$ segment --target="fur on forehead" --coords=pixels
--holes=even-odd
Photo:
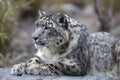
[[[67,16],[65,14],[59,13],[53,13],[45,14],[47,13],[43,11],[39,11],[39,19],[43,20],[44,19],[50,19],[57,23],[61,26],[66,29],[68,28],[68,23]]]
[[[39,18],[43,16],[51,17],[52,18],[56,18],[54,19],[58,18],[56,19],[61,18],[65,18],[66,15],[61,13],[50,13],[48,14],[44,11],[39,10]]]

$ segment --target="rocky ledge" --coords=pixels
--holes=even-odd
[[[84,77],[78,76],[49,76],[35,75],[30,75],[24,74],[21,76],[19,76],[11,75],[10,72],[11,69],[10,68],[6,68],[4,69],[0,69],[0,80],[111,80],[109,79],[104,77],[103,79],[103,77],[91,76],[82,76]]]

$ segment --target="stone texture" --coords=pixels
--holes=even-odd
[[[0,69],[0,80],[111,80],[109,79],[100,77],[92,76],[82,76],[84,77],[78,76],[49,76],[35,75],[30,75],[24,74],[21,76],[19,76],[11,75],[10,72],[11,69],[10,68],[6,68],[4,69]]]

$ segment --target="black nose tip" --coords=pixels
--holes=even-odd
[[[32,37],[35,41],[40,37]]]

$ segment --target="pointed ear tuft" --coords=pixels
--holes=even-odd
[[[46,12],[42,11],[39,10],[39,17],[40,17],[46,14]]]

